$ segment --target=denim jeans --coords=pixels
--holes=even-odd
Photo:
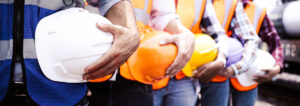
[[[255,100],[256,102],[257,94],[257,86],[256,88],[249,91],[238,91],[232,87],[231,86],[232,100],[232,105],[235,106],[254,106]]]
[[[154,106],[195,106],[195,105],[197,98],[196,88],[195,83],[199,83],[196,81],[192,80],[189,78],[185,77],[185,78],[178,80],[175,78],[171,78],[167,86],[163,88],[158,90],[154,90],[153,95],[154,102]]]
[[[107,81],[99,83],[88,83],[88,87],[91,91],[92,92],[92,96],[88,97],[89,103],[90,106],[153,106],[153,104],[152,85],[148,85],[140,83],[136,81],[127,80],[119,75],[118,74],[116,81]]]
[[[229,95],[229,88],[230,90],[229,84],[229,80],[224,81],[226,82],[216,82],[204,83],[200,83],[201,89],[201,97],[200,102],[201,106],[226,106],[228,105]]]

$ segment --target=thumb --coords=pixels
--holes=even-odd
[[[165,39],[161,41],[160,40],[160,45],[165,45],[175,43],[175,37],[173,36],[169,36],[171,37],[168,37]]]
[[[102,24],[96,23],[96,27],[100,30],[106,32],[112,33],[113,34],[118,33],[118,27],[112,24]]]
[[[266,73],[270,71],[270,69],[268,68],[262,68],[261,71]]]

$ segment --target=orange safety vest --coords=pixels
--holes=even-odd
[[[146,31],[143,29],[147,29],[150,27],[146,25],[148,24],[150,18],[150,14],[152,6],[152,0],[131,0],[135,15],[137,26],[140,32],[143,33],[140,31]],[[128,68],[127,64],[123,64],[120,68],[120,72],[121,76],[122,76],[127,79],[136,81],[136,80]]]
[[[183,25],[188,28],[194,33],[201,33],[200,24],[200,23],[202,19],[205,7],[206,1],[207,0],[177,0],[176,7],[176,12],[180,17],[180,19]],[[167,86],[168,82],[169,82],[169,78],[165,78],[153,84],[153,89],[160,89],[166,86]],[[185,77],[184,73],[181,71],[175,75],[175,77],[177,80],[181,79]]]
[[[266,8],[262,8],[256,5],[252,2],[251,2],[245,7],[245,11],[248,16],[248,17],[250,21],[253,25],[256,30],[257,33],[259,33],[260,28],[263,21],[266,15]],[[253,89],[257,87],[258,84],[255,84],[250,86],[246,86],[246,87],[241,85],[236,78],[230,78],[230,81],[233,87],[234,88],[239,91],[248,91]]]
[[[238,1],[236,0],[213,0],[213,6],[215,10],[216,14],[217,17],[222,26],[227,34],[227,35],[231,35],[228,31],[228,29],[230,25],[231,21],[235,11],[236,5]],[[211,82],[223,82],[227,80],[227,77],[222,76],[218,75],[216,75],[212,80],[211,78]]]

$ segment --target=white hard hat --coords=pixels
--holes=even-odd
[[[268,68],[270,68],[274,66],[275,64],[275,60],[272,55],[267,52],[262,50],[258,50],[256,53],[256,58],[253,63],[248,70],[248,71],[237,76],[237,78],[240,84],[244,86],[250,86],[255,84],[257,83],[253,80],[255,75],[264,75],[265,73],[261,71],[261,69]]]
[[[113,36],[109,33],[104,32],[96,28],[96,22],[100,24],[102,23],[111,24],[111,22],[105,18],[99,15],[90,13],[88,11],[81,8],[72,8],[63,10],[48,16],[42,19],[38,24],[36,29],[35,38],[35,42],[36,50],[38,61],[43,72],[45,76],[51,80],[61,82],[77,83],[82,82],[88,82],[82,79],[84,72],[84,68],[102,57],[111,47],[113,39]]]

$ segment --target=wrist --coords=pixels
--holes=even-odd
[[[222,54],[218,54],[218,56],[216,60],[214,61],[221,62],[221,63],[225,69],[226,65],[226,59],[224,55]]]

